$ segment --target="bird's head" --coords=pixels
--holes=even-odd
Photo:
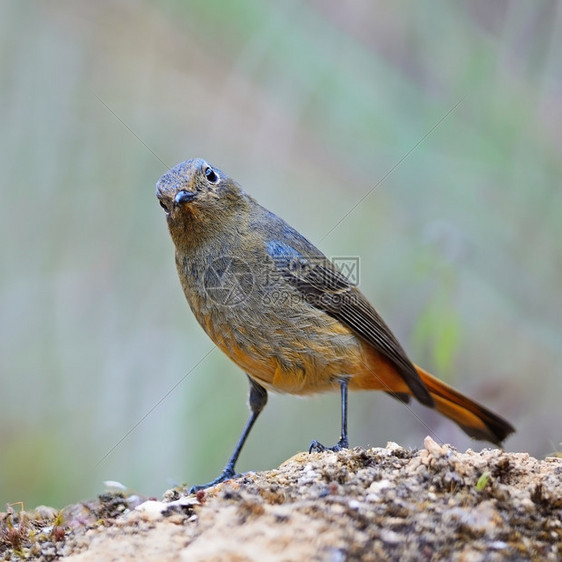
[[[207,207],[213,206],[219,198],[224,187],[233,182],[225,174],[202,159],[197,158],[185,161],[177,165],[161,177],[156,186],[156,195],[169,220],[173,220],[180,214],[187,213],[196,213]]]
[[[188,237],[196,237],[210,233],[217,230],[217,224],[227,225],[231,222],[227,219],[235,216],[248,199],[238,184],[223,172],[202,159],[198,158],[185,161],[177,165],[161,177],[156,186],[156,195],[162,208],[164,209],[170,231],[176,243]]]

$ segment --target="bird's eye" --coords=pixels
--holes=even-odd
[[[159,202],[161,206],[168,215],[169,211],[168,207],[164,202],[160,200]]]
[[[218,182],[220,178],[219,177],[213,169],[209,166],[207,166],[204,172],[207,179],[210,183],[214,184],[218,183]]]

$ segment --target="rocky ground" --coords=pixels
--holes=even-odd
[[[13,506],[0,515],[0,560],[63,560],[71,562],[154,560],[165,561],[338,560],[465,560],[562,560],[562,458],[552,456],[540,461],[524,453],[507,453],[496,449],[461,453],[448,446],[440,446],[428,437],[423,450],[411,451],[390,442],[386,447],[296,455],[273,471],[245,475],[190,496],[180,489],[168,490],[161,501],[148,500],[121,492],[108,493],[93,501],[77,504],[60,511],[44,507],[24,513]]]

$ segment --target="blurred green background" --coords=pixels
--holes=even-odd
[[[240,181],[260,202],[293,224],[330,256],[360,256],[360,286],[400,338],[414,360],[509,419],[518,429],[505,448],[541,456],[561,448],[562,359],[562,6],[559,2],[457,1],[223,1],[5,0],[0,5],[0,129],[2,272],[0,279],[0,505],[13,501],[60,506],[101,493],[104,479],[116,480],[143,493],[158,495],[174,483],[202,483],[219,474],[247,417],[247,385],[243,372],[213,347],[190,313],[178,283],[165,218],[154,196],[154,184],[167,168],[189,157],[202,156]],[[274,395],[241,456],[239,470],[272,468],[316,439],[331,444],[339,433],[338,394],[305,399]],[[353,445],[384,445],[389,439],[416,448],[429,433],[462,449],[486,445],[471,441],[447,419],[414,404],[411,411],[385,395],[369,393],[351,396],[350,434]]]

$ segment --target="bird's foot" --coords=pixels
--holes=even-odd
[[[205,484],[192,486],[189,491],[190,494],[206,489],[222,482],[241,476],[242,475],[235,473],[234,468],[226,467],[222,473],[218,477],[212,481]]]
[[[349,447],[347,438],[340,438],[337,444],[331,447],[327,447],[315,440],[313,440],[309,448],[309,453],[318,452],[331,451],[336,452],[340,451]]]

